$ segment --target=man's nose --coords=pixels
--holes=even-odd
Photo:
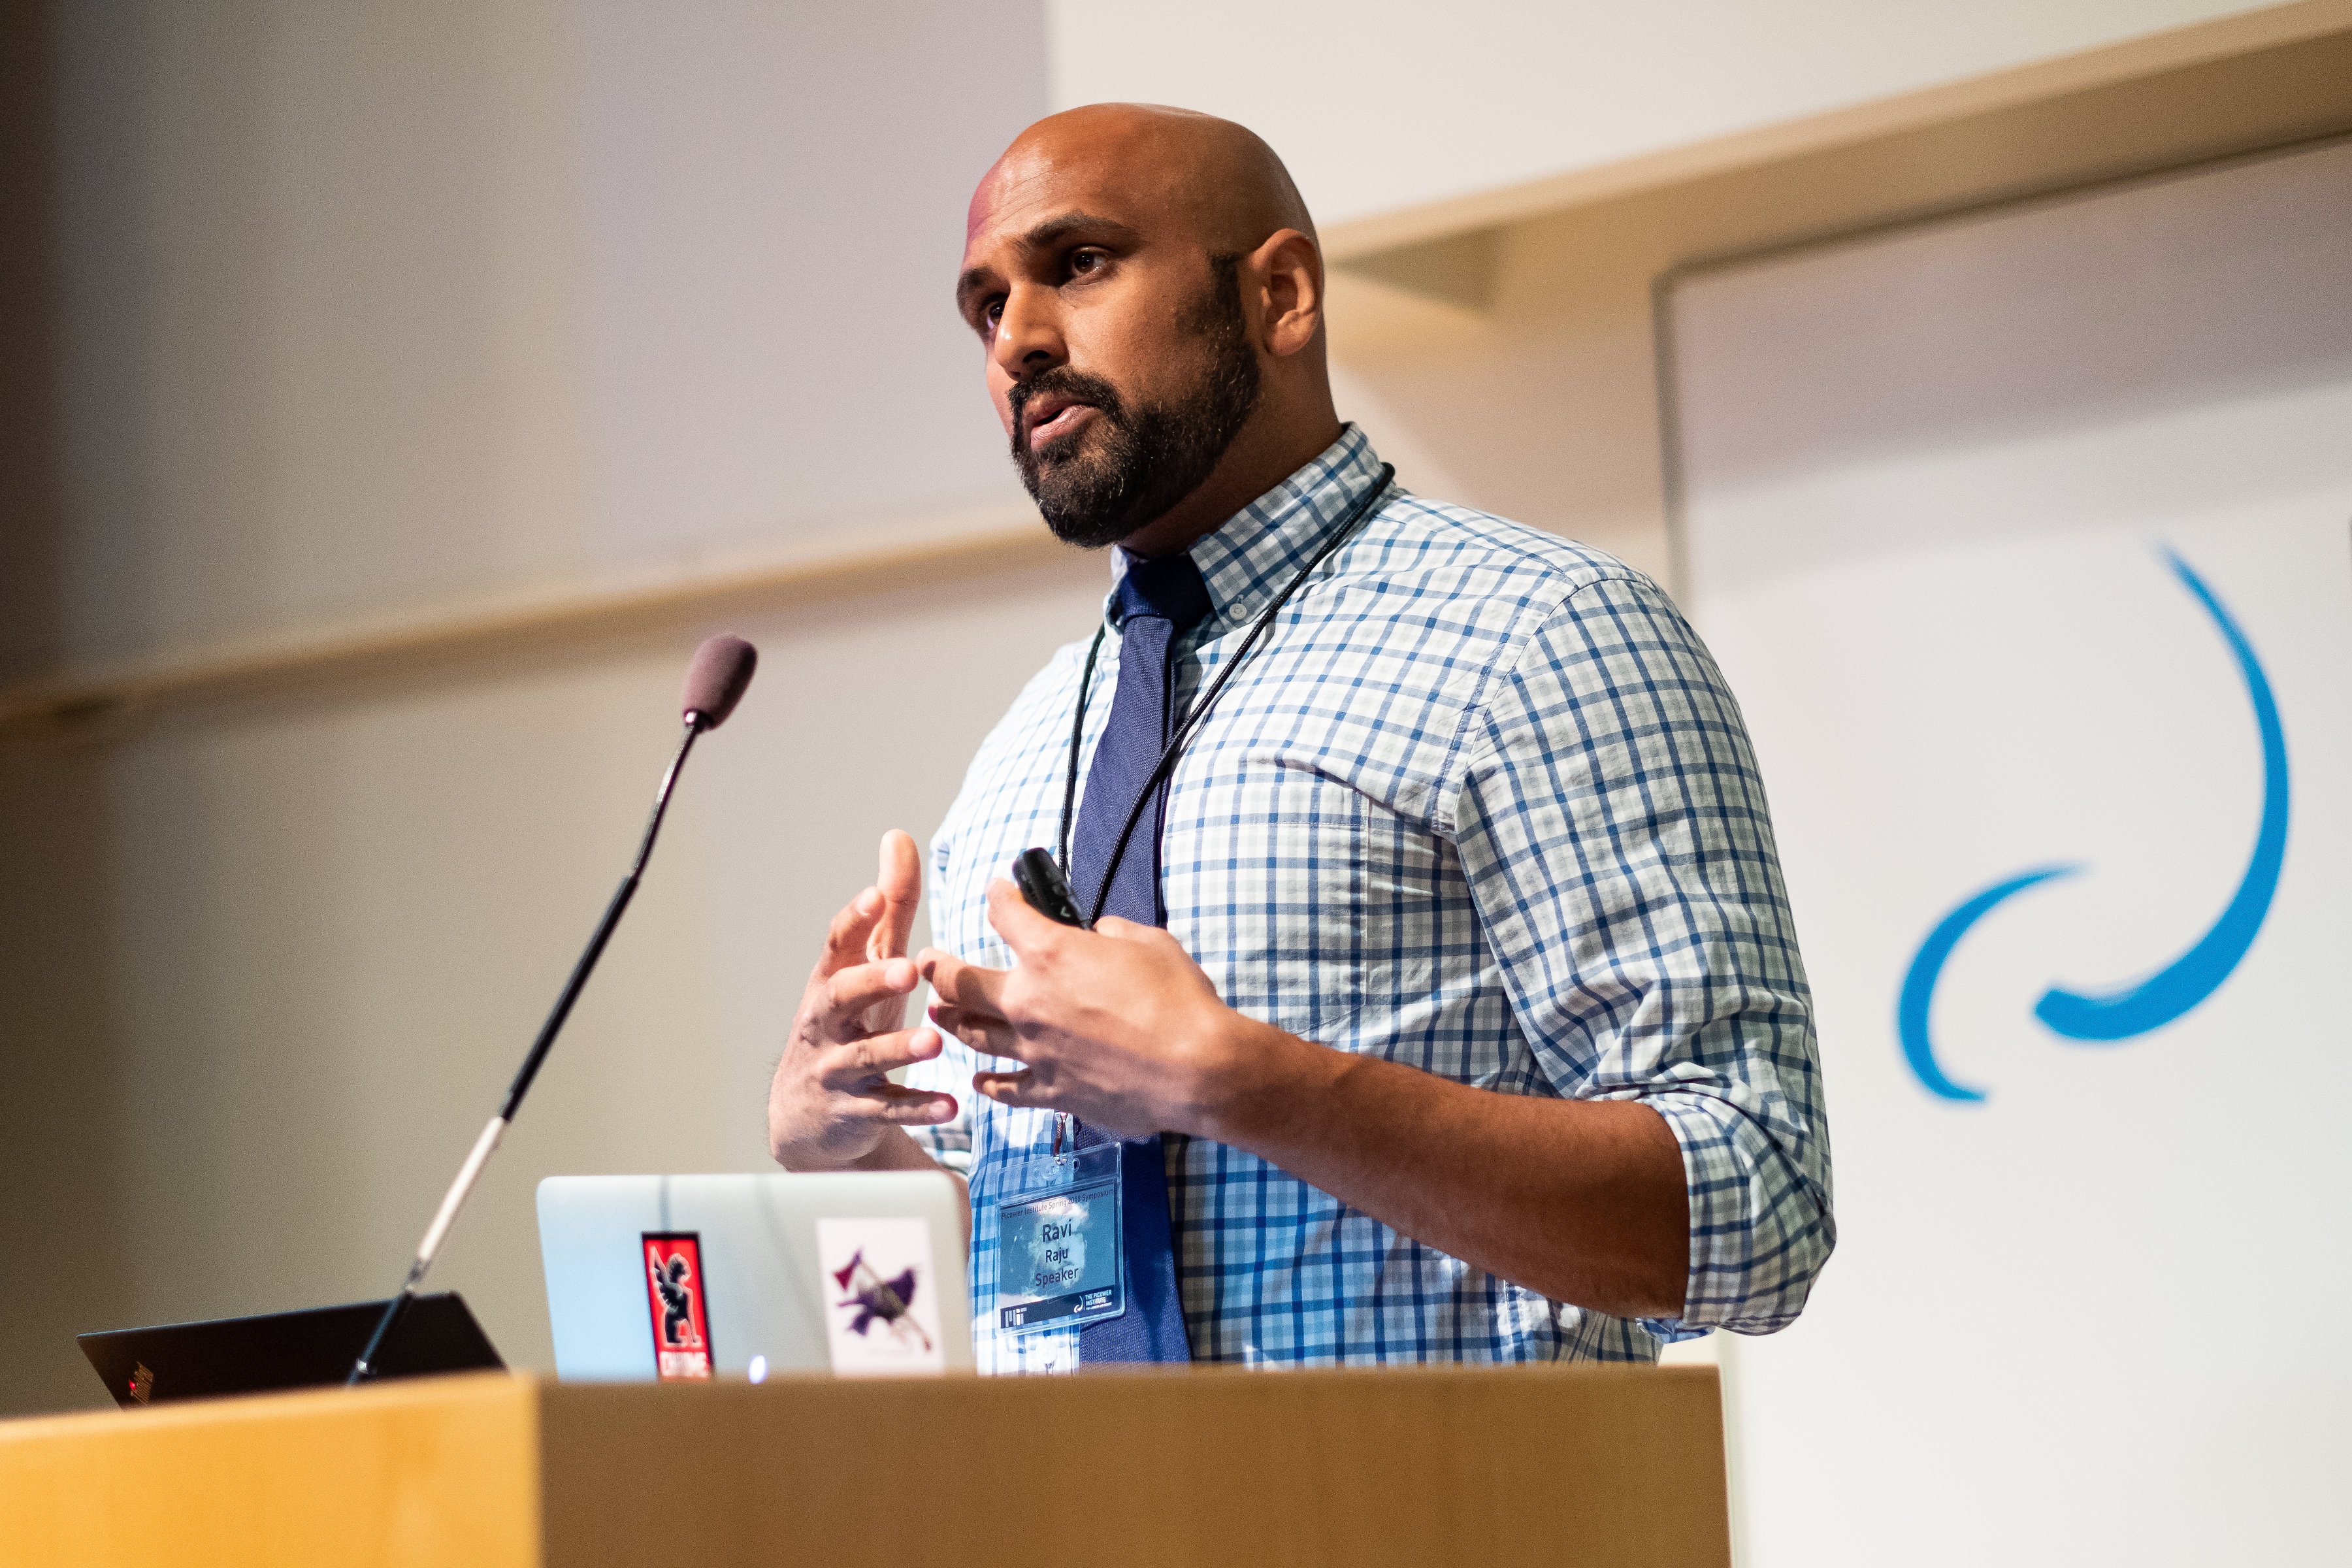
[[[1059,329],[1058,313],[1053,309],[1050,295],[1043,290],[1016,287],[1007,295],[992,345],[992,354],[1001,371],[1013,381],[1024,380],[1065,361],[1067,352]]]

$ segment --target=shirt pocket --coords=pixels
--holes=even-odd
[[[1363,1000],[1367,878],[1365,826],[1369,803],[1350,783],[1297,757],[1255,752],[1214,788],[1182,792],[1172,799],[1162,858],[1171,931],[1208,973],[1223,999],[1236,1010],[1307,1038],[1343,1047]]]

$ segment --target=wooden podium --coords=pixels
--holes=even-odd
[[[491,1373],[0,1424],[0,1560],[23,1563],[178,1565],[726,1565],[772,1563],[1129,1568],[1163,1564],[1591,1564],[1725,1567],[1729,1556],[1719,1389],[1713,1368],[1566,1367],[1254,1373],[1217,1368],[1033,1378],[838,1381],[822,1376],[708,1385],[585,1385]]]

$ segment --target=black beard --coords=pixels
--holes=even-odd
[[[1055,536],[1090,550],[1123,540],[1170,511],[1207,480],[1253,413],[1260,395],[1260,366],[1246,331],[1238,282],[1238,256],[1212,258],[1212,284],[1188,323],[1208,352],[1208,365],[1191,395],[1177,405],[1129,405],[1108,380],[1061,364],[1012,388],[1007,400],[1015,424],[1011,452],[1024,484]],[[1080,455],[1083,429],[1033,449],[1023,437],[1023,409],[1032,398],[1046,393],[1065,394],[1097,409],[1100,440],[1093,455]]]

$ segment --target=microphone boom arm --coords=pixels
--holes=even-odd
[[[383,1348],[415,1296],[461,1209],[512,1121],[637,889],[657,837],[676,781],[699,733],[714,725],[701,711],[688,710],[683,739],[663,777],[635,859],[613,897],[519,1069],[498,1112],[487,1123],[435,1214],[398,1293],[388,1302],[345,1383],[353,1387],[370,1380]]]

